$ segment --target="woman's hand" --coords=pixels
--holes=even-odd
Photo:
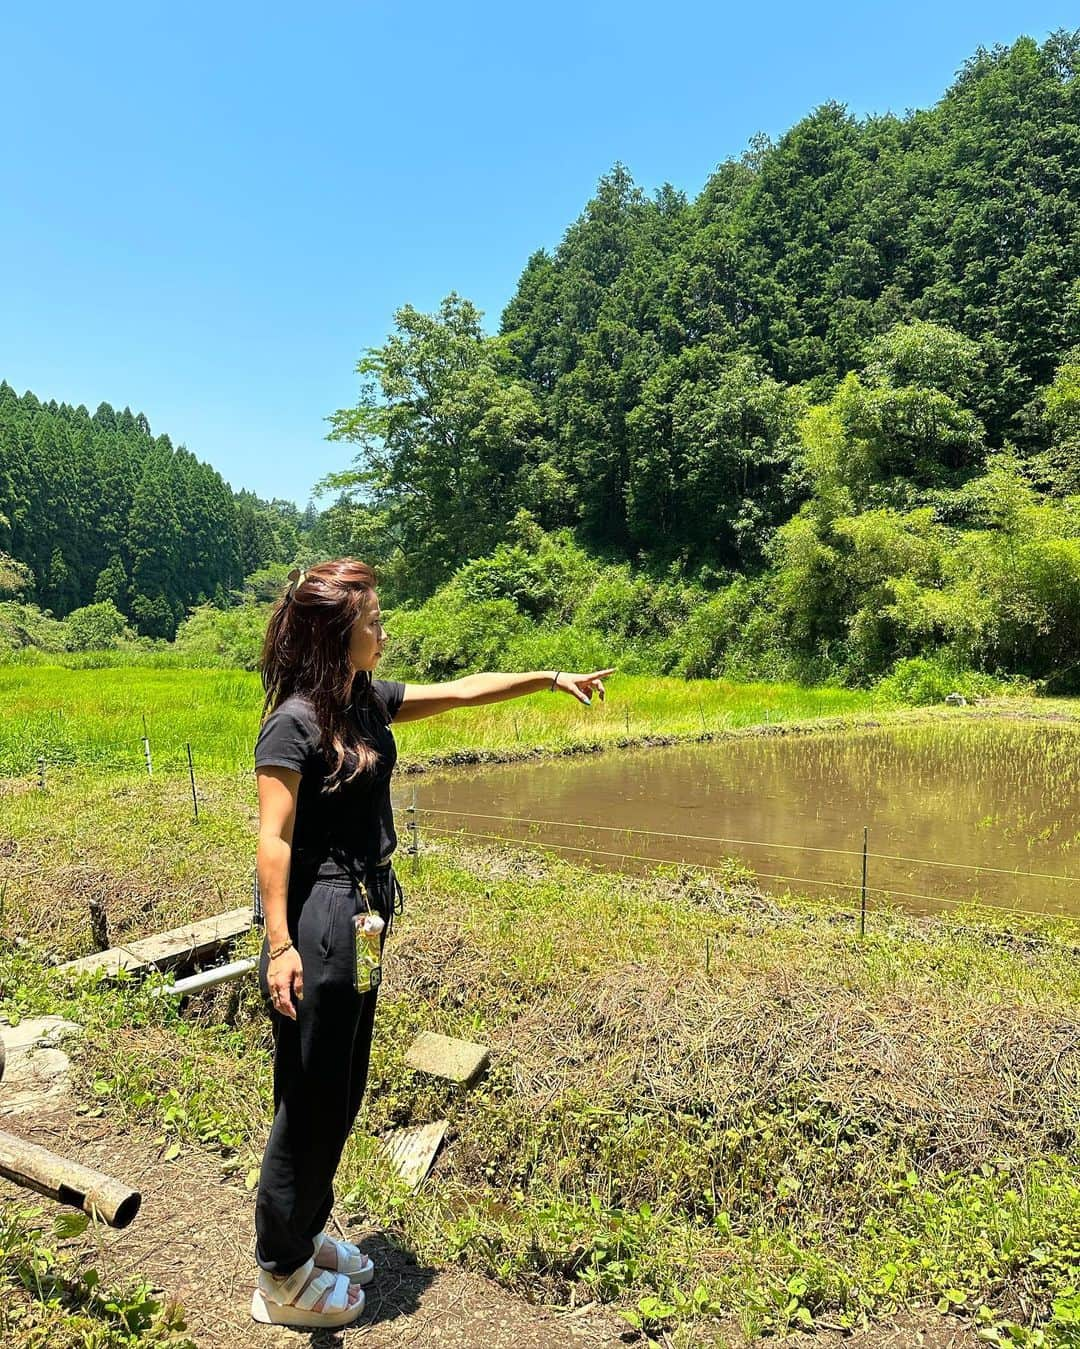
[[[290,947],[276,958],[270,961],[267,976],[271,999],[274,1009],[288,1018],[295,1020],[297,1015],[293,997],[298,1001],[303,999],[303,971],[301,958],[295,947]]]
[[[582,703],[587,706],[591,704],[591,698],[594,691],[598,694],[601,701],[605,699],[604,679],[614,673],[614,667],[592,673],[588,675],[559,672],[556,682],[557,688],[574,696]]]

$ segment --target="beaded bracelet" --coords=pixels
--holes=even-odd
[[[270,961],[276,959],[294,946],[291,939],[285,942],[276,949],[270,949],[269,954]]]

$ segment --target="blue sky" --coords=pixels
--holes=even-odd
[[[0,118],[7,134],[0,169],[0,377],[45,399],[133,407],[240,487],[304,502],[318,477],[349,462],[349,447],[325,442],[325,416],[356,398],[356,358],[386,337],[399,304],[431,309],[452,289],[478,303],[493,330],[530,252],[554,245],[617,159],[649,190],[667,180],[694,196],[718,161],[741,152],[757,130],[778,135],[819,103],[835,98],[860,115],[929,105],[975,48],[1076,25],[1076,10],[1063,3],[798,3],[743,5],[615,0],[521,4],[358,1],[352,4],[128,3],[34,5],[21,0],[3,14]]]

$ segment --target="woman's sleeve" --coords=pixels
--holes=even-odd
[[[403,702],[405,691],[405,683],[396,681],[373,680],[373,689],[381,698],[387,709],[388,720],[392,722],[395,718]]]
[[[311,721],[299,709],[282,706],[269,715],[260,730],[255,749],[255,768],[272,767],[283,767],[302,773],[318,744]]]

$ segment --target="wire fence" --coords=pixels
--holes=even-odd
[[[535,828],[579,830],[637,836],[650,840],[683,841],[793,852],[896,863],[931,868],[936,866],[976,874],[985,873],[1017,879],[1063,882],[1077,887],[1075,900],[1080,908],[1080,878],[1064,873],[1002,868],[978,863],[965,863],[840,847],[826,847],[716,835],[705,835],[576,821],[518,817],[481,812],[418,807],[419,816],[447,819],[478,819]],[[684,857],[659,856],[652,852],[626,852],[559,842],[550,837],[540,840],[464,827],[455,829],[425,822],[424,832],[438,837],[463,838],[650,866],[671,865],[730,876],[730,866]],[[748,868],[755,881],[771,881],[794,887],[813,886],[832,893],[847,892],[858,894],[861,908],[852,911],[864,924],[870,895],[900,901],[905,905],[951,908],[970,907],[972,899],[869,883],[865,867],[859,880],[764,871],[752,866]],[[1050,917],[1080,922],[1080,915],[996,904],[989,906],[992,912],[1026,919]]]
[[[477,818],[531,826],[565,827],[730,845],[856,857],[863,857],[863,850],[771,842],[714,835],[702,835],[670,831],[647,830],[639,827],[604,825],[587,822],[516,817],[470,811],[452,810],[424,807],[423,814],[463,818]],[[871,850],[865,853],[868,858],[927,866],[933,866],[1028,878],[1070,882],[1080,884],[1080,876],[995,867],[982,864],[952,862],[939,859],[914,858],[897,854],[879,853]]]
[[[410,803],[397,808],[408,814],[409,853],[420,856],[420,819],[424,819],[424,832],[435,837],[460,838],[573,855],[623,865],[679,866],[710,873],[731,874],[731,858],[724,865],[714,861],[559,842],[550,835],[539,841],[492,830],[491,825],[553,830],[578,830],[590,834],[642,838],[650,848],[657,839],[669,845],[690,844],[843,859],[862,862],[862,879],[794,874],[788,871],[766,871],[744,862],[754,880],[797,888],[812,887],[835,895],[852,894],[859,896],[859,909],[832,908],[838,914],[854,913],[864,927],[870,896],[901,902],[901,906],[948,909],[972,904],[972,899],[943,894],[931,888],[915,890],[868,882],[869,862],[962,873],[1075,887],[1067,902],[1077,913],[996,903],[984,906],[989,912],[1026,919],[1050,917],[1080,922],[1080,876],[1062,872],[1014,868],[871,850],[865,840],[862,849],[746,838],[732,835],[649,829],[630,825],[609,825],[586,821],[515,816],[500,813],[421,806],[414,787]],[[199,820],[200,798],[193,747],[187,742],[183,752],[156,759],[147,733],[139,750],[122,757],[76,764],[66,759],[37,756],[36,786],[46,792],[60,769],[75,768],[153,776],[182,776],[188,779],[194,820]],[[480,829],[439,825],[438,820],[474,820],[484,822]]]

